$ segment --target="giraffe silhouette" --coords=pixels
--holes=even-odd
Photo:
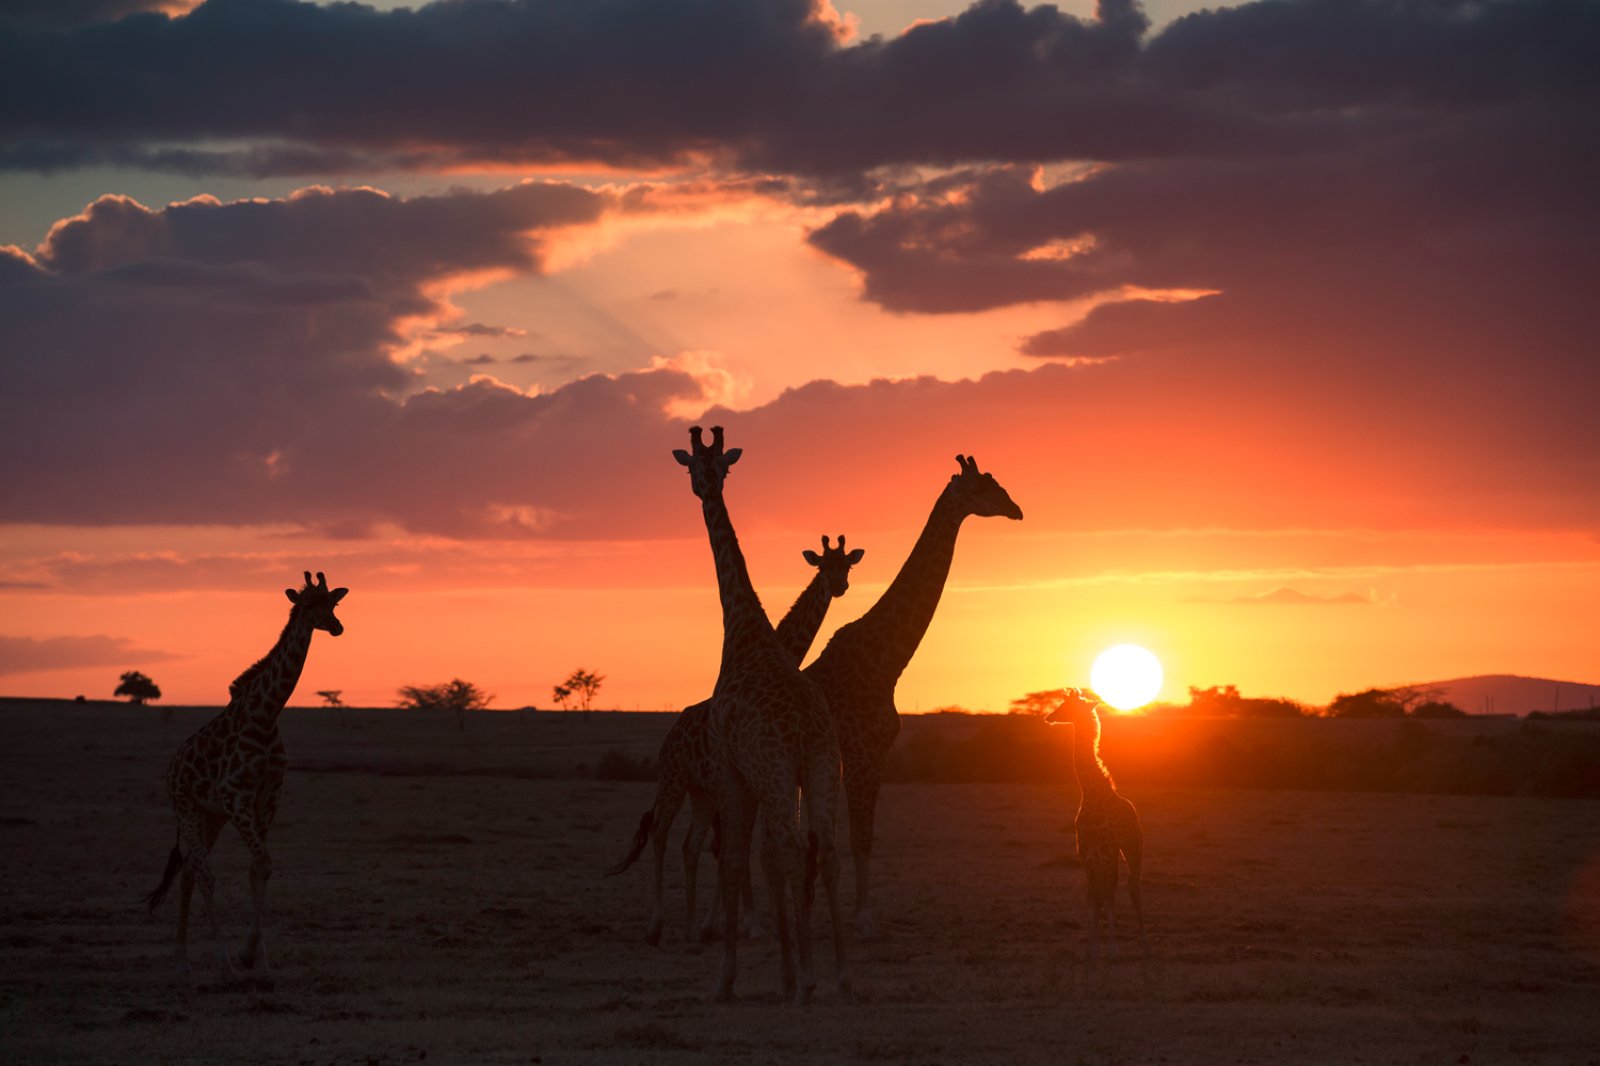
[[[948,576],[960,527],[967,516],[1021,518],[1023,513],[992,475],[981,472],[972,456],[956,456],[959,470],[942,490],[911,553],[879,600],[860,618],[840,628],[804,674],[820,686],[836,726],[843,763],[843,781],[850,817],[850,841],[855,870],[855,926],[862,939],[874,937],[877,931],[872,909],[870,871],[876,805],[887,755],[901,728],[894,697],[897,681],[917,649],[933,617]]]
[[[152,913],[163,900],[175,877],[181,874],[175,957],[180,971],[189,971],[187,944],[189,910],[193,888],[198,884],[206,917],[215,946],[215,963],[224,973],[231,968],[213,905],[215,879],[207,857],[223,827],[231,820],[249,850],[253,921],[240,961],[245,968],[268,968],[261,928],[271,861],[264,841],[274,818],[288,760],[278,729],[278,717],[299,680],[315,629],[339,637],[344,627],[333,611],[349,589],[328,589],[324,575],[306,572],[304,588],[284,590],[292,605],[287,622],[272,650],[230,683],[228,707],[180,744],[170,764],[166,780],[177,821],[177,839],[158,887],[144,898]]]
[[[722,427],[713,427],[713,443],[705,445],[700,427],[691,429],[692,451],[674,450],[674,458],[688,469],[693,492],[700,500],[714,561],[723,618],[721,662],[710,705],[711,744],[721,753],[715,802],[723,825],[721,887],[724,915],[723,959],[716,991],[717,1001],[731,1001],[737,968],[740,886],[749,862],[749,838],[743,822],[759,811],[763,827],[762,866],[768,880],[780,948],[784,996],[809,1003],[816,985],[809,932],[809,866],[820,867],[830,909],[841,996],[851,996],[844,927],[837,891],[838,867],[833,824],[840,777],[839,751],[833,724],[818,688],[800,674],[789,651],[780,644],[752,584],[723,496],[724,481],[742,449],[725,450]],[[802,791],[810,832],[811,855],[802,843],[795,789]],[[791,925],[788,900],[792,894],[797,921]],[[799,974],[795,970],[794,940],[798,940]]]
[[[1112,775],[1099,754],[1101,728],[1096,699],[1078,689],[1068,689],[1064,701],[1044,719],[1051,725],[1071,724],[1073,731],[1072,767],[1082,795],[1075,821],[1077,854],[1086,871],[1087,900],[1090,911],[1088,939],[1091,964],[1099,964],[1099,928],[1103,913],[1109,921],[1110,953],[1116,953],[1115,897],[1121,858],[1126,860],[1129,872],[1128,890],[1133,903],[1142,955],[1149,959],[1141,899],[1143,831],[1135,806],[1117,792]]]
[[[681,847],[686,889],[686,940],[695,941],[698,862],[706,836],[712,827],[714,791],[719,760],[711,742],[709,699],[684,708],[663,741],[658,754],[657,796],[654,805],[641,818],[630,853],[608,873],[620,874],[639,858],[647,844],[654,844],[654,908],[645,937],[650,944],[659,943],[664,919],[664,870],[668,833],[686,797],[691,803],[691,827]],[[832,601],[847,592],[849,571],[865,554],[860,548],[847,552],[844,534],[839,535],[837,548],[823,535],[821,554],[808,550],[802,553],[804,560],[817,571],[776,628],[776,637],[796,667],[804,659]],[[748,867],[741,888],[745,936],[759,935]],[[718,893],[700,926],[700,939],[709,940],[714,936]],[[754,826],[754,816],[744,819],[747,832]]]

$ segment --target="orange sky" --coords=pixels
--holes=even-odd
[[[442,56],[437,88],[471,123],[399,115],[386,102],[383,65],[315,131],[289,121],[296,103],[216,90],[237,115],[237,145],[168,100],[159,136],[110,109],[96,128],[42,88],[27,130],[50,130],[49,168],[25,165],[30,133],[0,175],[0,530],[0,694],[108,697],[122,669],[145,670],[173,703],[212,704],[277,635],[301,570],[349,587],[343,638],[317,637],[295,704],[337,687],[351,704],[387,705],[399,686],[465,677],[496,695],[495,707],[550,706],[550,688],[579,666],[605,674],[604,706],[674,708],[709,694],[718,660],[718,604],[697,503],[671,454],[698,418],[747,450],[726,491],[757,585],[775,622],[810,575],[798,554],[840,531],[867,553],[817,641],[870,606],[902,561],[961,452],[998,477],[1028,517],[966,522],[941,610],[899,687],[901,710],[1001,709],[1026,691],[1085,683],[1095,653],[1123,640],[1148,645],[1166,665],[1165,700],[1211,684],[1323,704],[1340,691],[1495,672],[1596,682],[1590,618],[1600,587],[1600,455],[1593,433],[1594,164],[1566,125],[1593,105],[1559,78],[1507,73],[1462,95],[1436,50],[1403,51],[1436,30],[1446,51],[1470,32],[1560,61],[1559,37],[1507,7],[1468,25],[1392,26],[1377,16],[1350,32],[1395,35],[1397,61],[1346,77],[1337,54],[1287,70],[1272,55],[1316,55],[1339,11],[1244,4],[1172,24],[1190,5],[1155,5],[1147,26],[1128,3],[1070,5],[1063,14],[998,3],[895,38],[915,18],[961,15],[957,5],[862,4],[861,36],[841,45],[777,4],[746,23],[712,12],[787,60],[760,91],[703,96],[668,78],[650,124],[591,83],[572,99],[588,126],[545,129],[509,101],[542,89],[522,67],[463,85]],[[703,25],[660,42],[725,89],[748,72],[702,55]],[[328,33],[374,30],[386,12],[329,8]],[[73,30],[50,30],[51,78],[76,72]],[[972,90],[938,100],[952,56],[971,68]],[[250,45],[218,16],[208,25],[247,71]],[[176,164],[141,154],[172,143],[216,156]],[[596,41],[627,32],[594,14]],[[287,144],[316,163],[272,156]]]

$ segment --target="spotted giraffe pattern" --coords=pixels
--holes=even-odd
[[[822,689],[836,728],[842,757],[843,781],[850,818],[850,841],[855,870],[855,922],[857,934],[866,939],[877,935],[871,897],[870,862],[874,836],[875,809],[888,753],[901,728],[894,697],[897,681],[915,653],[933,617],[948,576],[960,527],[967,516],[1022,518],[1022,512],[992,475],[980,472],[973,458],[957,455],[959,471],[942,490],[913,549],[889,587],[867,614],[839,629],[815,661],[803,672]]]
[[[657,800],[641,820],[630,854],[611,871],[620,874],[640,856],[647,842],[654,847],[654,907],[645,937],[651,945],[659,942],[664,921],[664,872],[668,833],[686,798],[691,802],[691,827],[681,847],[686,891],[685,939],[692,942],[696,938],[697,882],[699,858],[712,823],[715,790],[720,757],[712,742],[710,726],[710,699],[684,708],[664,739],[657,756]],[[803,559],[818,570],[775,629],[778,640],[796,667],[804,659],[833,600],[847,592],[849,571],[864,555],[862,550],[847,551],[844,535],[835,548],[824,535],[821,554],[805,550]],[[746,935],[759,935],[748,867],[741,889]],[[714,937],[716,904],[706,911],[698,936],[705,941]],[[747,831],[754,826],[754,817],[745,819]]]
[[[1095,700],[1076,689],[1069,689],[1063,702],[1045,718],[1049,724],[1070,724],[1073,728],[1073,766],[1081,797],[1075,823],[1077,855],[1086,872],[1087,899],[1090,911],[1088,938],[1091,962],[1099,962],[1099,929],[1103,915],[1109,923],[1111,953],[1116,951],[1115,895],[1122,858],[1129,868],[1129,891],[1134,908],[1141,948],[1146,946],[1141,894],[1143,830],[1135,806],[1117,792],[1111,773],[1100,756],[1101,725]]]
[[[716,571],[723,618],[721,663],[710,706],[710,741],[720,755],[715,804],[724,824],[721,879],[725,931],[739,929],[740,886],[749,862],[750,835],[744,831],[744,821],[759,812],[763,827],[762,864],[768,880],[780,949],[784,992],[799,1002],[809,1002],[815,986],[809,930],[809,881],[795,792],[800,788],[831,915],[841,995],[850,996],[844,929],[837,894],[838,866],[833,829],[840,774],[838,747],[832,719],[816,686],[801,675],[789,651],[780,643],[754,589],[723,496],[723,483],[742,450],[725,450],[721,426],[707,447],[697,426],[691,430],[692,451],[675,450],[674,457],[689,470],[692,490],[700,500]],[[726,935],[716,999],[731,1001],[737,966],[738,935]],[[792,895],[797,921],[791,926],[788,903]],[[797,982],[794,945],[800,957]]]
[[[215,880],[207,857],[223,827],[232,821],[251,855],[252,925],[240,961],[245,968],[267,967],[260,936],[267,882],[271,874],[271,858],[264,841],[274,819],[288,761],[277,722],[302,673],[314,629],[338,636],[344,630],[333,609],[349,590],[328,588],[321,572],[313,585],[309,571],[302,590],[285,590],[292,605],[287,623],[271,651],[231,682],[228,707],[180,744],[168,768],[167,785],[177,822],[177,840],[160,886],[146,898],[151,911],[161,902],[175,875],[181,874],[176,949],[178,968],[188,970],[187,934],[191,893],[198,884],[219,967],[228,968],[228,959],[213,906]]]

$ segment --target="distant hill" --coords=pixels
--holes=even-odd
[[[1524,715],[1533,710],[1543,711],[1584,709],[1600,704],[1600,685],[1544,678],[1533,678],[1514,675],[1485,675],[1419,684],[1411,687],[1442,690],[1444,699],[1471,714],[1495,713]]]

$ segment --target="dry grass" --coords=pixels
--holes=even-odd
[[[165,742],[157,711],[12,703],[0,708],[0,834],[7,866],[0,888],[0,1062],[562,1063],[575,1062],[1235,1063],[1239,1062],[1576,1063],[1600,1060],[1600,804],[1582,800],[1214,790],[1126,785],[1147,825],[1147,901],[1158,962],[1146,976],[1130,951],[1099,981],[1082,966],[1082,875],[1071,856],[1072,785],[888,785],[879,815],[882,941],[855,946],[856,1004],[841,1005],[831,989],[831,955],[818,920],[819,1002],[807,1009],[779,1004],[775,945],[755,942],[743,950],[738,1005],[709,1004],[718,953],[685,948],[675,922],[659,950],[643,944],[648,872],[599,876],[622,853],[653,786],[562,776],[613,749],[648,757],[665,725],[654,716],[529,721],[474,719],[462,735],[450,723],[353,713],[347,729],[329,712],[290,712],[284,730],[296,767],[275,826],[270,979],[175,979],[169,959],[172,903],[148,920],[136,901],[157,880],[173,832],[161,786],[167,752],[205,715],[180,711]],[[230,830],[218,849],[219,908],[236,951],[246,923],[245,853]]]

